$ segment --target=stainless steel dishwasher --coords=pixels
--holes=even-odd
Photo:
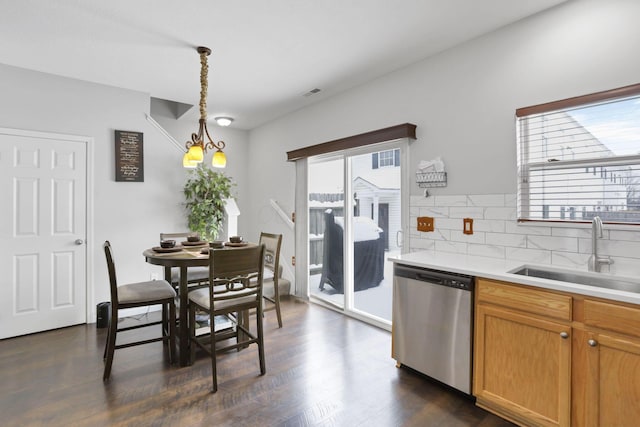
[[[474,278],[464,275],[404,265],[396,263],[394,267],[392,324],[392,356],[398,364],[407,366],[467,394],[471,394],[473,297]]]

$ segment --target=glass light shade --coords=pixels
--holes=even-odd
[[[186,152],[183,157],[183,167],[186,168],[196,168],[198,163],[190,159],[189,154],[190,153]]]
[[[223,151],[219,150],[217,150],[214,154],[212,158],[212,166],[218,168],[224,168],[226,165],[226,156]]]
[[[187,153],[191,161],[197,162],[198,163],[202,162],[204,157],[204,153],[202,147],[199,145],[193,145],[189,148],[188,153]]]
[[[233,119],[229,117],[216,117],[214,119],[219,126],[224,126],[222,127],[229,126],[233,121]]]

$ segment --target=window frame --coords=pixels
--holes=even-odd
[[[530,144],[522,139],[528,138],[526,119],[542,114],[567,111],[574,108],[585,107],[607,101],[622,101],[628,98],[640,96],[640,83],[619,88],[517,109],[515,114],[517,154],[517,223],[538,224],[544,225],[550,223],[571,225],[592,222],[588,220],[575,220],[576,209],[567,204],[564,215],[559,219],[548,219],[548,212],[549,206],[544,204],[539,205],[542,210],[541,218],[532,218],[532,208],[534,204],[531,200],[532,193],[529,186],[532,171],[538,171],[543,172],[564,169],[591,168],[607,166],[616,166],[640,163],[640,155],[622,155],[610,157],[597,157],[575,160],[560,160],[556,159],[535,162],[529,161],[529,154]],[[638,211],[639,220],[633,221],[612,221],[602,218],[604,223],[636,227],[640,224],[640,211]]]

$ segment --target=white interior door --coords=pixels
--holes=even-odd
[[[86,196],[87,174],[87,141],[78,138],[0,129],[0,194],[4,195],[0,208],[0,273],[0,292],[0,338],[4,338],[72,325],[86,322],[86,232],[87,210]]]

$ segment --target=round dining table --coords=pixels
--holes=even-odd
[[[179,268],[180,274],[178,294],[179,298],[179,321],[178,325],[179,357],[180,365],[185,366],[189,364],[189,354],[188,347],[189,335],[188,326],[186,321],[187,317],[188,294],[187,271],[188,267],[209,266],[209,252],[201,253],[202,248],[208,249],[208,244],[203,246],[187,247],[183,247],[173,252],[159,252],[153,248],[147,249],[142,253],[147,263],[164,266],[164,279],[171,284],[171,268]]]
[[[146,262],[164,267],[164,278],[167,282],[172,283],[172,279],[171,268],[179,268],[179,285],[178,292],[179,302],[178,345],[180,366],[186,366],[190,364],[189,343],[189,333],[187,320],[188,294],[188,280],[187,269],[191,267],[205,266],[209,266],[209,243],[204,243],[200,245],[186,246],[182,245],[178,246],[174,249],[151,248],[147,249],[143,252]],[[217,250],[233,250],[231,249],[255,245],[255,243],[245,242],[236,244],[227,242],[221,248],[214,248]],[[244,313],[240,321],[248,321],[248,313]]]

